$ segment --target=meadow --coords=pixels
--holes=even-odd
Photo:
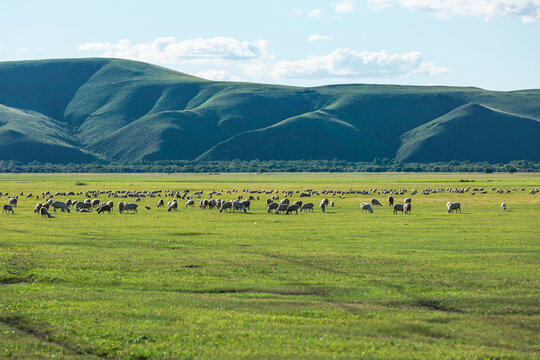
[[[0,358],[29,359],[63,358],[174,359],[274,358],[307,359],[532,359],[540,357],[540,194],[532,195],[528,191],[540,185],[539,174],[271,174],[183,175],[127,174],[14,175],[0,174],[0,192],[12,194],[23,192],[14,214],[0,215]],[[180,200],[178,212],[156,209],[157,198],[142,198],[137,214],[101,214],[53,213],[53,219],[34,214],[35,195],[45,191],[130,190],[219,190],[244,189],[278,190],[331,189],[398,189],[429,188],[485,187],[489,194],[451,193],[412,196],[412,215],[393,215],[384,195],[317,196],[308,200],[318,205],[323,196],[335,201],[335,207],[297,215],[275,215],[266,213],[264,193],[247,214],[186,207]],[[374,208],[374,214],[361,213],[359,203],[377,197],[385,206]],[[460,201],[463,213],[447,214],[446,201]],[[497,194],[490,188],[523,188],[527,191]],[[509,210],[501,212],[500,203],[505,202]],[[234,195],[223,194],[220,198],[230,200]],[[31,191],[34,198],[24,198]]]

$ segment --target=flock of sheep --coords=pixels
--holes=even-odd
[[[389,206],[393,208],[393,214],[410,214],[412,209],[412,197],[406,197],[403,203],[394,203],[394,196],[400,195],[404,196],[409,192],[405,189],[396,190],[392,189],[346,190],[347,191],[324,189],[320,191],[309,189],[302,191],[282,190],[255,190],[245,189],[241,191],[246,195],[238,194],[240,190],[234,189],[227,191],[210,191],[203,200],[204,191],[196,191],[191,194],[189,190],[180,191],[176,190],[134,191],[119,190],[115,191],[87,191],[82,200],[52,200],[60,196],[82,196],[84,192],[60,192],[52,193],[48,191],[35,196],[36,200],[43,199],[34,206],[34,212],[43,216],[51,217],[51,208],[54,213],[58,210],[69,213],[72,209],[78,213],[88,213],[94,210],[99,214],[113,211],[115,203],[111,200],[100,202],[99,196],[122,199],[135,199],[131,201],[119,201],[117,205],[119,213],[137,213],[138,203],[144,198],[159,198],[156,208],[165,208],[164,198],[173,197],[167,204],[167,212],[176,211],[178,207],[178,200],[184,200],[186,208],[195,206],[195,201],[199,201],[199,207],[203,209],[217,209],[221,212],[246,212],[250,209],[252,201],[259,200],[261,195],[267,195],[266,208],[268,213],[281,214],[287,214],[303,212],[313,212],[315,206],[313,202],[305,202],[301,200],[291,201],[293,195],[303,199],[318,196],[327,196],[320,201],[319,205],[320,211],[325,212],[327,207],[334,207],[335,203],[327,198],[331,196],[338,196],[341,200],[347,195],[355,194],[364,195],[388,195],[387,200]],[[484,194],[488,192],[482,188],[427,188],[419,191],[413,188],[409,195],[427,195],[444,192],[457,193]],[[8,195],[8,204],[3,205],[3,213],[9,213],[13,214],[19,198],[23,193],[15,195],[4,194],[0,192],[0,197]],[[361,202],[360,207],[362,212],[374,213],[373,206],[383,206],[379,200],[372,198],[370,202]],[[448,201],[447,206],[448,213],[461,211],[461,203]],[[495,193],[503,194],[525,190],[524,188],[518,189],[492,189]],[[221,200],[221,196],[236,196],[229,201]],[[536,188],[531,190],[529,194],[535,194],[540,191]],[[501,210],[506,211],[506,203],[501,203]],[[33,198],[34,194],[28,193],[25,198]],[[151,210],[151,207],[146,205],[145,210]]]

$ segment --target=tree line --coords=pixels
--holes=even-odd
[[[25,163],[9,160],[0,160],[0,172],[5,173],[219,173],[242,172],[256,173],[279,172],[473,172],[482,173],[505,172],[540,172],[540,162],[517,160],[506,163],[498,163],[458,161],[427,163],[406,163],[393,159],[380,159],[376,158],[371,162],[356,162],[340,160],[257,160],[243,161],[239,160],[223,161],[206,161],[172,160],[121,162],[96,162],[80,164],[69,163],[65,164],[41,163],[36,161]]]

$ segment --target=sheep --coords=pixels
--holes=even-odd
[[[66,210],[69,214],[70,210],[66,203],[61,201],[55,201],[51,203],[51,205],[53,208],[53,209],[55,213],[57,208],[58,208],[62,210],[62,212],[66,212]]]
[[[267,205],[267,212],[269,213],[273,210],[278,208],[279,206],[279,204],[275,202],[272,202]]]
[[[324,199],[323,199],[320,204],[319,207],[321,208],[322,212],[325,212],[326,204],[324,201]]]
[[[212,199],[208,201],[208,205],[209,209],[212,209],[217,206],[217,203],[215,199]]]
[[[41,203],[37,203],[35,206],[34,212],[37,214],[41,211],[40,210],[43,206],[43,204]]]
[[[402,204],[395,204],[393,208],[393,214],[398,214],[396,213],[401,212],[403,215],[404,209],[404,205]]]
[[[373,206],[378,205],[378,206],[382,206],[382,205],[377,199],[373,198],[372,200],[371,198],[371,203]]]
[[[11,207],[16,207],[17,205],[18,200],[16,196],[13,197],[9,197],[8,201],[9,203],[9,205],[13,206]]]
[[[287,207],[286,214],[288,215],[290,211],[292,213],[294,210],[298,216],[298,212],[299,206],[296,204],[292,204]]]
[[[411,210],[411,206],[412,206],[410,202],[408,202],[404,204],[404,214],[410,214]]]
[[[290,200],[287,198],[283,198],[280,202],[279,204],[282,205],[288,205],[290,204]]]
[[[208,204],[208,199],[203,199],[205,200],[201,200],[200,203],[200,208],[206,209],[206,208]]]
[[[325,198],[321,200],[321,204],[325,203],[324,204],[326,208],[329,204],[329,200],[326,198]]]
[[[46,207],[40,207],[39,212],[39,214],[43,216],[48,216],[46,217],[51,218],[51,214],[50,213]]]
[[[271,203],[275,202],[270,198],[267,198],[266,203],[267,206]]]
[[[394,200],[393,196],[388,196],[388,204],[389,206],[393,206],[394,204]]]
[[[129,212],[127,211],[131,210],[134,212],[132,213],[137,213],[137,210],[138,204],[134,203],[124,203],[123,210],[124,211]]]
[[[233,211],[232,210],[232,201],[226,201],[228,202],[223,202],[220,209],[220,213],[224,211],[223,210],[227,211],[228,208],[229,212]]]
[[[250,210],[250,201],[251,200],[247,199],[245,200],[244,200],[241,202],[245,208],[248,208],[246,209]]]
[[[3,204],[3,209],[2,213],[7,212],[5,213],[12,212],[10,213],[14,214],[13,206],[11,205],[5,204],[4,206]]]
[[[449,202],[447,203],[448,213],[450,213],[454,211],[457,213],[458,209],[461,214],[461,208],[460,203],[456,202]]]
[[[330,206],[333,207],[334,207],[334,201],[330,201]]]
[[[300,212],[304,211],[304,210],[313,212],[313,210],[314,204],[312,203],[305,203],[301,206],[300,211]]]
[[[91,210],[91,204],[87,202],[76,202],[75,206],[75,210],[76,212],[80,212],[81,209]]]
[[[163,199],[160,199],[158,202],[156,207],[158,208],[160,207],[164,207],[164,203]]]
[[[80,213],[90,213],[91,211],[91,209],[83,208],[81,208],[77,211]]]
[[[192,206],[190,207],[194,207],[194,200],[188,200],[185,205],[185,207]]]
[[[120,214],[122,214],[124,210],[124,202],[119,202],[118,205],[118,209]]]
[[[504,212],[506,209],[506,204],[504,203],[501,204],[501,208]]]
[[[276,208],[275,213],[275,214],[279,214],[281,212],[286,212],[289,206],[288,204],[278,204],[280,205]]]
[[[365,210],[366,212],[369,211],[371,213],[373,213],[373,210],[371,204],[363,202],[360,205],[360,206],[362,210],[362,214]]]
[[[99,199],[95,199],[91,200],[91,203],[92,207],[95,207],[99,205],[100,201]]]
[[[404,202],[405,204],[413,202],[412,201],[412,199],[410,198],[405,198]]]
[[[175,211],[177,210],[178,204],[176,200],[176,199],[171,200],[173,201],[168,202],[167,207],[168,208],[167,210],[168,212]]]
[[[303,203],[301,200],[298,200],[293,203],[293,204],[297,205],[299,209],[302,207]]]
[[[240,212],[240,210],[243,210],[245,214],[246,212],[246,208],[242,202],[238,200],[234,200],[232,203],[232,209],[234,213],[236,209],[237,210]]]
[[[148,210],[152,209],[150,207],[145,205],[145,209]]]
[[[97,212],[99,214],[106,211],[110,214],[111,210],[111,208],[108,204],[104,203],[105,204],[102,204],[98,207]]]

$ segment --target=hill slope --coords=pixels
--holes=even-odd
[[[409,161],[476,160],[503,161],[515,159],[540,160],[540,153],[530,135],[522,136],[524,132],[535,134],[540,120],[540,90],[493,92],[475,88],[366,85],[347,85],[304,88],[245,83],[213,82],[145,63],[124,60],[99,58],[10,62],[0,63],[0,158],[24,161],[81,162],[100,160],[154,160],[177,159],[221,160],[238,159],[343,159],[369,162],[375,157],[397,157]],[[471,138],[486,135],[484,143],[507,144],[504,153],[490,146],[472,146]],[[441,144],[450,139],[468,146],[441,149]]]

